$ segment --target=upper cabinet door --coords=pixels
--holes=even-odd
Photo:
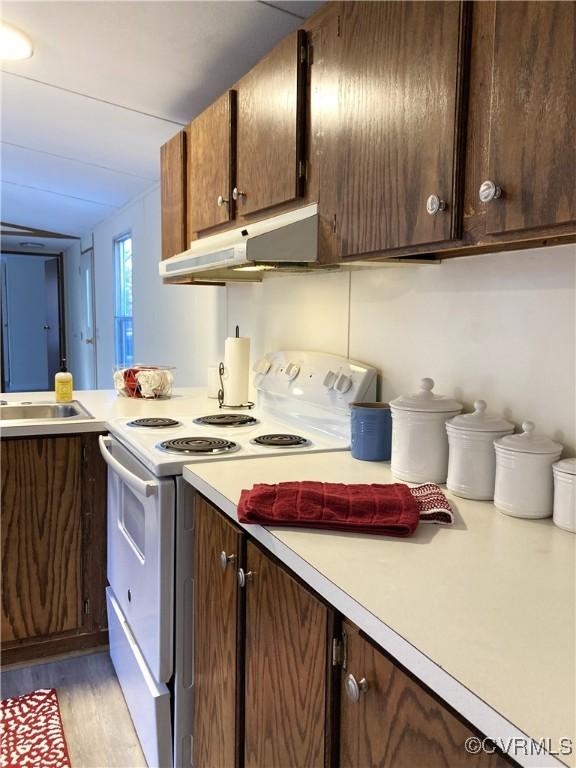
[[[234,201],[232,195],[235,171],[236,92],[228,91],[190,123],[188,130],[189,141],[188,162],[188,196],[190,231],[195,233],[226,223],[234,218]]]
[[[341,257],[373,253],[408,246],[445,241],[458,236],[461,220],[462,157],[459,148],[465,56],[466,6],[459,2],[343,2],[340,7],[340,19],[325,67],[331,71],[332,88],[321,96],[321,121],[325,127],[326,145],[322,155],[320,208],[324,221],[328,221],[337,238]]]
[[[161,147],[161,213],[162,235],[162,259],[167,259],[183,251],[187,246],[186,221],[186,133],[181,131]]]
[[[497,2],[495,10],[492,92],[491,97],[489,183],[480,191],[486,202],[486,232],[501,233],[576,221],[576,132],[574,120],[576,113],[576,2]]]
[[[238,86],[238,167],[237,184],[238,214],[249,214],[293,200],[304,193],[305,169],[305,125],[307,48],[305,32],[298,31],[285,38],[241,80]]]

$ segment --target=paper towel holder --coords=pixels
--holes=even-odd
[[[224,383],[223,378],[225,371],[224,363],[220,361],[218,370],[220,381],[220,388],[218,392],[218,400],[219,408],[241,409],[245,408],[250,409],[254,407],[255,403],[251,401],[241,404],[236,405],[224,404]],[[237,337],[238,335],[238,326],[237,328]]]

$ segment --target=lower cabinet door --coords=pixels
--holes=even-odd
[[[139,740],[149,768],[172,768],[172,737],[170,699],[170,693],[167,686],[154,680],[138,647],[111,589],[107,588],[106,592],[109,628],[110,655]]]
[[[240,737],[240,723],[237,702],[239,693],[238,658],[238,600],[237,569],[241,553],[242,533],[220,513],[198,496],[194,503],[195,526],[194,549],[194,633],[193,666],[194,691],[193,740],[193,768],[235,768],[237,753],[237,742]]]
[[[342,671],[341,690],[340,751],[340,768],[456,768],[502,768],[511,765],[497,754],[467,754],[465,747],[466,738],[475,735],[444,706],[384,655],[362,637],[355,626],[346,621],[343,627],[346,639],[345,665]]]
[[[248,542],[246,573],[244,577],[246,593],[245,739],[245,768],[323,768],[325,759],[327,636],[328,608],[283,569],[279,567],[257,547]]]

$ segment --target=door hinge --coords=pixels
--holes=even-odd
[[[342,633],[342,638],[333,638],[332,643],[332,666],[341,666],[344,670],[346,666],[347,647],[346,634]]]
[[[307,166],[305,161],[301,160],[298,163],[298,177],[302,179],[305,179],[307,174],[306,171]]]
[[[341,17],[339,14],[337,17],[337,37],[341,37]]]
[[[85,443],[82,447],[82,460],[84,464],[87,463],[87,448]]]
[[[332,226],[332,230],[335,235],[337,232],[337,217],[336,212],[333,217]]]
[[[91,612],[91,608],[90,599],[85,599],[83,605],[83,613],[88,616]]]
[[[307,45],[303,44],[300,47],[300,63],[304,65],[307,61],[308,57],[308,52]]]

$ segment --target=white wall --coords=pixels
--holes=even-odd
[[[390,267],[350,272],[267,278],[260,286],[228,286],[228,317],[229,333],[239,321],[243,332],[252,336],[254,357],[267,349],[292,348],[317,349],[350,356],[378,367],[382,372],[381,399],[387,401],[401,393],[416,391],[421,377],[434,377],[437,392],[455,396],[469,408],[477,397],[486,399],[492,412],[502,413],[519,425],[525,418],[535,421],[538,430],[566,444],[566,455],[576,455],[575,368],[576,247],[570,245],[536,250],[485,255],[449,260],[435,266]]]
[[[177,366],[174,373],[176,386],[205,385],[207,365],[219,359],[223,345],[225,317],[225,288],[205,286],[195,288],[163,285],[158,274],[158,265],[161,253],[160,234],[160,187],[155,187],[98,225],[94,230],[96,322],[98,388],[111,388],[114,363],[114,282],[113,247],[114,239],[128,232],[133,234],[133,297],[135,362]]]
[[[80,273],[81,244],[79,240],[74,242],[64,253],[65,308],[66,324],[66,339],[67,365],[73,376],[73,385],[75,389],[84,389],[88,388],[82,364],[83,356],[83,343],[81,337],[82,323],[81,319],[82,315],[81,293],[83,288]]]

